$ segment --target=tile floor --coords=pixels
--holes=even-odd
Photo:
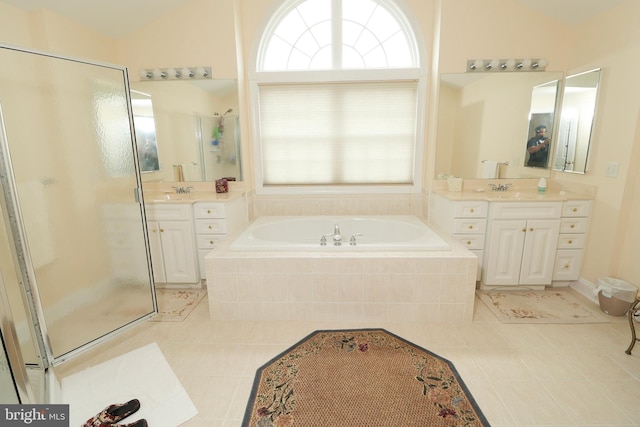
[[[209,320],[208,305],[206,297],[184,322],[147,322],[57,368],[57,373],[60,378],[152,342],[157,343],[198,409],[200,414],[182,425],[188,427],[240,426],[256,369],[261,365],[314,330],[371,327],[382,327],[442,356],[453,362],[492,426],[640,426],[640,342],[631,356],[624,353],[630,341],[630,334],[626,318],[612,317],[609,324],[553,325],[529,325],[501,324],[477,298],[473,323],[466,324],[372,323],[340,322],[213,322]]]

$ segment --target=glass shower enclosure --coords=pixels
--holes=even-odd
[[[19,350],[32,384],[43,383],[42,373],[128,326],[144,321],[157,312],[141,188],[140,174],[136,155],[128,80],[126,68],[0,45],[0,85],[0,270],[2,290],[8,301],[11,328],[2,335],[15,331]],[[43,400],[41,391],[35,391],[35,400]]]

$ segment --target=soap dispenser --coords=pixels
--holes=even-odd
[[[541,177],[538,183],[538,187],[537,188],[539,193],[542,193],[546,191],[547,187],[546,179],[543,177]]]

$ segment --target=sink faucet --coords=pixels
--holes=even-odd
[[[505,183],[507,184],[488,184],[492,189],[492,191],[507,191],[507,189],[513,184],[509,183]]]
[[[190,194],[193,187],[193,186],[184,187],[180,186],[182,187],[171,187],[175,190],[176,194]]]

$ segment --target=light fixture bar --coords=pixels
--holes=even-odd
[[[494,72],[517,71],[544,71],[547,65],[546,59],[542,58],[534,58],[530,59],[524,58],[526,59],[471,59],[467,61],[466,72]]]
[[[139,71],[140,80],[145,81],[181,80],[212,79],[212,71],[211,67],[177,67],[173,68],[165,68],[143,69]]]

